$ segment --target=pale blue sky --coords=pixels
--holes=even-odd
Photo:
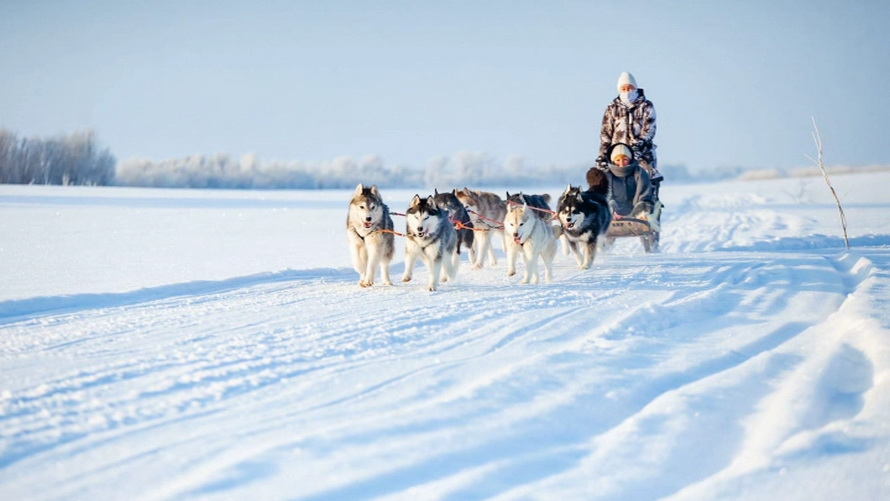
[[[382,155],[387,165],[425,166],[430,158],[462,151],[484,151],[501,158],[517,153],[536,163],[592,162],[597,152],[600,120],[622,70],[632,72],[658,110],[657,150],[662,165],[684,164],[695,170],[730,166],[791,168],[810,164],[804,155],[814,155],[810,117],[815,116],[823,133],[827,164],[890,164],[887,117],[890,106],[890,3],[883,1],[517,1],[128,1],[0,0],[0,126],[24,136],[47,136],[91,128],[121,161],[136,157],[158,160],[195,154],[258,154],[262,160],[329,160],[339,156]]]

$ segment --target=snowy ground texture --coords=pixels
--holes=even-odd
[[[506,275],[503,254],[497,267],[474,271],[463,265],[457,281],[427,293],[422,266],[411,283],[361,289],[351,267],[343,227],[350,191],[251,192],[0,186],[0,498],[28,500],[356,499],[751,500],[890,500],[890,207],[888,174],[837,175],[834,181],[845,203],[853,249],[845,251],[836,206],[820,178],[664,186],[665,222],[661,254],[645,255],[638,241],[623,239],[584,273],[562,252],[557,257],[554,284],[525,287]],[[392,210],[404,211],[413,192],[382,190]],[[401,241],[392,274],[398,278],[404,265]]]

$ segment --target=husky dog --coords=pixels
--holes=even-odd
[[[497,261],[491,241],[491,236],[493,232],[498,234],[503,239],[504,234],[502,222],[506,214],[506,203],[493,193],[467,189],[466,187],[462,190],[457,190],[456,195],[463,204],[470,215],[474,226],[481,233],[475,236],[476,258],[473,264],[474,269],[482,269],[485,256],[488,253],[489,261],[492,266],[496,265]]]
[[[455,256],[455,270],[458,269],[460,261],[461,247],[467,248],[469,252],[469,262],[474,263],[476,259],[474,245],[474,227],[470,217],[457,195],[456,189],[451,192],[439,193],[436,189],[434,192],[434,199],[439,207],[447,210],[452,224],[456,226],[458,237],[458,244]]]
[[[538,283],[537,261],[539,256],[543,259],[545,270],[545,279],[548,284],[552,281],[552,263],[557,250],[557,238],[561,232],[558,227],[555,228],[539,216],[526,204],[512,206],[505,217],[504,224],[504,230],[506,234],[505,244],[507,257],[508,276],[513,276],[516,272],[515,267],[518,254],[522,254],[525,266],[525,274],[521,284]]]
[[[360,275],[359,286],[368,287],[374,284],[376,269],[379,265],[383,284],[392,285],[389,273],[389,266],[394,254],[394,246],[393,221],[376,185],[367,188],[362,184],[358,184],[350,203],[346,223],[346,231],[354,267]]]
[[[412,279],[414,266],[418,257],[422,258],[428,269],[430,277],[428,287],[428,291],[435,291],[443,268],[444,274],[442,281],[454,280],[456,276],[456,271],[454,267],[454,256],[457,252],[458,242],[457,233],[449,219],[447,211],[439,207],[432,196],[422,199],[419,195],[415,195],[406,213],[407,227],[406,250],[406,266],[402,281],[407,282]]]
[[[581,191],[580,187],[574,187],[569,185],[560,198],[558,204],[558,218],[564,235],[567,239],[579,265],[582,270],[589,269],[593,262],[596,254],[598,238],[606,233],[611,223],[612,213],[607,200],[602,194],[589,191]],[[583,251],[578,250],[579,245]]]
[[[515,205],[527,204],[532,209],[534,214],[548,221],[555,219],[556,215],[550,208],[549,204],[551,200],[550,194],[538,195],[530,195],[524,194],[520,191],[519,193],[515,194],[506,193],[506,198],[508,209]],[[565,255],[569,254],[569,243],[565,236],[561,236],[557,239],[562,242]]]

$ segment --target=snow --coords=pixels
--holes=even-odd
[[[853,248],[845,250],[835,203],[821,178],[663,186],[666,209],[661,253],[646,255],[638,241],[624,238],[585,272],[561,252],[555,261],[553,284],[520,286],[520,274],[507,278],[502,252],[499,266],[473,271],[464,262],[456,281],[427,293],[422,265],[411,283],[361,289],[350,263],[343,226],[351,191],[208,191],[0,185],[0,277],[0,491],[3,499],[374,499],[797,500],[890,498],[890,202],[885,194],[890,173],[838,175],[833,180],[844,203]],[[392,211],[403,211],[415,191],[382,189]],[[395,279],[405,267],[401,243],[392,269]],[[563,186],[540,191],[558,195]]]

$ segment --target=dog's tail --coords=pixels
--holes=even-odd
[[[589,186],[588,191],[601,194],[602,195],[608,197],[610,188],[610,184],[605,172],[595,167],[588,169],[586,176]]]

